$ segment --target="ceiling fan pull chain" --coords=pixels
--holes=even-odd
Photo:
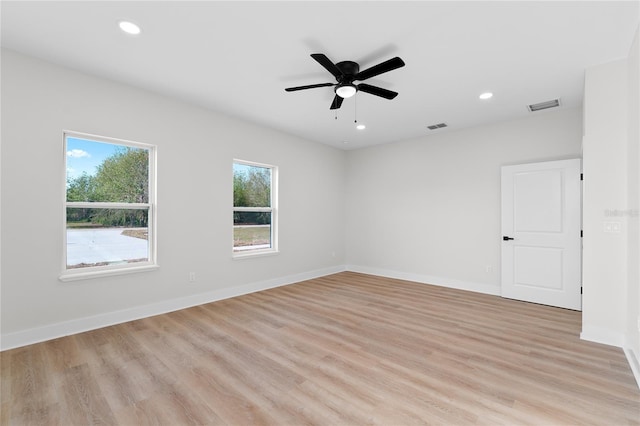
[[[354,123],[357,123],[357,92],[356,95],[354,97]]]

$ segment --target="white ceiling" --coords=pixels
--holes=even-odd
[[[628,56],[632,38],[640,20],[639,1],[438,2],[398,1],[243,2],[190,1],[21,2],[1,1],[2,46],[93,74],[153,91],[318,142],[349,149],[420,137],[429,134],[543,113],[528,113],[526,105],[561,97],[563,109],[581,106],[584,70],[588,67]],[[335,62],[353,59],[364,69],[395,56],[400,56],[407,66],[370,79],[366,82],[399,92],[399,97],[390,101],[364,93],[345,101],[337,115],[328,109],[334,95],[331,86],[286,94],[285,87],[335,81],[333,77],[308,55],[313,53],[324,53]],[[119,31],[117,24],[122,19],[132,20],[142,26],[142,35],[130,37]],[[444,121],[450,127],[430,132],[425,126]],[[477,96],[486,90],[495,93],[490,101],[480,101]],[[355,116],[367,129],[355,130]]]

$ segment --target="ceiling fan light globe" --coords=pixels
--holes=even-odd
[[[354,85],[348,84],[350,85],[342,85],[337,87],[335,91],[337,95],[341,97],[342,98],[349,98],[356,94],[357,89]]]

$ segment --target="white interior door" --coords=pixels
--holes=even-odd
[[[503,297],[577,310],[581,310],[581,188],[580,178],[581,166],[579,159],[573,159],[502,167],[502,274],[501,291]]]

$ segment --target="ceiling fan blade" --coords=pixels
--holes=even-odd
[[[401,67],[406,66],[404,62],[400,57],[395,57],[386,61],[371,67],[358,73],[353,79],[361,81],[390,71]]]
[[[331,105],[330,110],[338,109],[341,107],[343,100],[344,99],[336,94]]]
[[[322,83],[318,84],[315,84],[303,86],[301,86],[286,88],[285,91],[289,92],[314,88],[323,87],[333,86],[336,84],[334,83]]]
[[[326,55],[322,54],[311,54],[311,57],[319,63],[333,75],[337,79],[343,75],[339,69]]]
[[[357,85],[358,90],[367,93],[388,99],[390,100],[395,98],[399,93],[382,88],[363,83]]]

